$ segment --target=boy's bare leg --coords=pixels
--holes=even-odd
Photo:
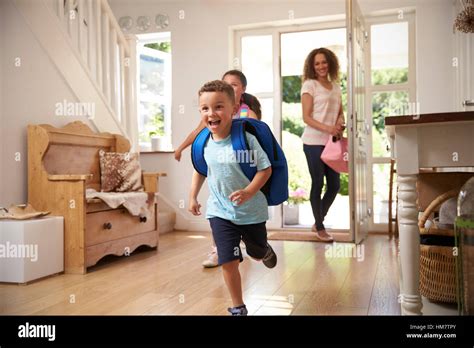
[[[222,265],[223,269],[223,273],[225,282],[230,293],[234,307],[240,306],[244,304],[242,296],[242,292],[241,279],[238,267],[239,267],[240,260],[239,259],[226,263]]]

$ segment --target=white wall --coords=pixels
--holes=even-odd
[[[455,74],[452,64],[454,52],[454,42],[453,25],[454,21],[453,0],[421,0],[416,22],[417,38],[417,67],[418,101],[420,104],[420,112],[424,113],[447,112],[456,110],[454,90]]]
[[[313,0],[309,1],[235,0],[167,1],[145,1],[110,0],[110,5],[117,19],[123,16],[130,16],[135,20],[138,16],[147,15],[152,19],[152,28],[147,32],[153,32],[154,17],[158,14],[167,14],[170,18],[170,26],[164,30],[171,31],[173,68],[172,119],[173,144],[176,148],[185,137],[199,122],[196,92],[203,83],[209,80],[219,78],[228,68],[228,53],[229,49],[228,26],[288,19],[288,11],[294,11],[295,18],[312,17],[345,13],[345,1]],[[422,113],[452,111],[452,73],[449,65],[451,60],[450,31],[452,27],[452,0],[361,0],[360,5],[364,14],[382,10],[415,7],[417,24],[416,38],[418,99]],[[178,217],[177,228],[206,228],[201,219],[196,219],[178,207],[181,201],[187,202],[192,172],[189,150],[186,150],[180,163],[175,162],[172,154],[152,154],[142,155],[142,165],[146,170],[168,171],[169,176],[162,179],[160,187],[162,193],[177,209],[182,215]],[[204,186],[200,199],[204,209],[208,189]],[[185,114],[179,114],[178,110],[179,105],[185,105]],[[180,11],[184,11],[184,19],[179,19]],[[132,33],[139,34],[138,30],[134,28]],[[440,42],[446,43],[440,48]]]
[[[1,33],[2,49],[0,53],[0,59],[3,69],[1,79],[1,109],[2,113],[1,128],[2,132],[0,141],[2,153],[2,168],[0,206],[8,206],[13,203],[18,204],[27,202],[27,125],[46,123],[56,126],[62,126],[77,119],[89,124],[86,118],[65,117],[55,116],[55,104],[65,99],[70,102],[77,102],[76,98],[37,41],[22,17],[10,0],[1,0],[2,27]],[[15,58],[21,58],[21,66],[15,67]],[[15,161],[16,152],[20,153],[21,161]]]

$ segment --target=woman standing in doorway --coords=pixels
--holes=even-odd
[[[324,242],[332,242],[333,238],[327,232],[324,226],[324,219],[340,188],[340,175],[324,163],[321,159],[321,155],[328,140],[333,136],[341,136],[344,128],[344,119],[340,87],[337,83],[339,79],[339,63],[337,57],[331,50],[324,48],[319,48],[311,51],[305,60],[301,98],[305,127],[302,137],[304,151],[307,161],[312,181],[310,200],[315,221],[312,230],[316,232],[317,240]],[[327,190],[321,200],[324,177],[326,177]]]

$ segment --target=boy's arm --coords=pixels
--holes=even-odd
[[[201,205],[197,202],[197,197],[204,182],[206,178],[200,174],[195,170],[194,169],[192,180],[189,198],[189,208],[188,210],[194,215],[201,215],[200,209]]]
[[[253,197],[264,185],[268,180],[272,174],[272,170],[271,166],[265,169],[258,171],[253,179],[248,186],[243,189],[235,191],[228,197],[232,202],[236,202],[237,205],[241,205]]]
[[[205,128],[206,127],[205,123],[201,120],[197,128],[192,131],[186,138],[183,142],[175,151],[175,160],[180,161],[182,153],[186,148],[192,144],[194,140],[201,130]]]

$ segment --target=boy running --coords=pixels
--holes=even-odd
[[[231,137],[232,116],[236,113],[234,91],[231,85],[219,80],[206,83],[199,91],[199,108],[202,120],[211,133],[209,140],[204,149],[204,155],[208,168],[208,183],[210,194],[207,203],[206,217],[209,221],[218,252],[218,263],[223,266],[223,276],[233,302],[233,307],[227,310],[233,315],[247,315],[247,309],[243,301],[241,279],[238,267],[243,258],[239,244],[241,239],[246,245],[247,254],[253,258],[262,261],[267,268],[274,268],[277,262],[277,256],[267,241],[266,222],[268,218],[268,207],[266,198],[260,190],[272,174],[271,164],[266,154],[253,135],[246,133],[250,151],[254,156],[242,156],[251,159],[257,168],[257,173],[250,183],[241,169],[236,157],[225,155],[233,152]],[[191,187],[189,209],[193,215],[201,215],[200,209],[201,205],[197,201],[198,194],[206,178],[194,170]]]

